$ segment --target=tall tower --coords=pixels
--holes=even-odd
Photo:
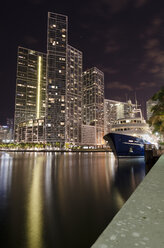
[[[68,38],[67,31],[67,27],[68,23],[67,16],[62,15],[49,12],[48,15],[48,22],[47,45],[47,95],[46,118],[46,140],[49,142],[59,142],[64,144],[65,140],[66,110],[66,97],[67,65],[67,42]]]
[[[96,127],[96,143],[99,145],[103,144],[104,126],[104,73],[95,67],[93,67],[83,73],[83,123],[87,125],[91,125]]]
[[[35,119],[44,118],[45,116],[45,106],[46,84],[46,54],[25,48],[21,47],[18,47],[17,70],[16,88],[15,107],[14,125],[15,136],[15,140],[17,140],[16,135],[17,137],[17,125],[22,122]]]
[[[68,21],[67,16],[48,12],[48,27],[47,50],[47,95],[46,118],[46,141],[54,143],[58,142],[62,145],[67,144],[65,143],[79,144],[81,140],[81,114],[82,92],[82,52],[74,48],[68,44]]]
[[[81,129],[82,121],[81,123],[82,109],[82,52],[73,47],[69,45],[67,47],[67,77],[66,98],[66,142],[79,145],[81,142]]]

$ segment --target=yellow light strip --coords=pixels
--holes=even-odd
[[[40,93],[41,83],[41,62],[42,58],[40,55],[38,58],[38,78],[37,93],[37,118],[41,117],[40,116],[40,95],[41,91]]]

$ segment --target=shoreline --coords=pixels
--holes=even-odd
[[[19,150],[21,149],[16,150],[18,149],[13,150],[15,149],[9,150],[11,149],[1,149],[0,152],[58,152],[62,153],[67,152],[67,153],[72,152],[112,152],[112,150],[110,149],[87,149],[83,150],[85,149],[81,150],[83,149],[73,150],[54,150],[56,149],[51,150],[43,149],[38,150],[32,149],[34,150],[23,149]]]

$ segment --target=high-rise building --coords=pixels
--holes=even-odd
[[[12,143],[14,139],[14,135],[13,137],[14,133],[14,124],[13,120],[14,122],[13,118],[7,118],[6,122],[9,129],[9,139]]]
[[[45,118],[45,114],[46,82],[46,54],[25,48],[19,47],[18,49],[17,68],[16,90],[15,103],[15,112],[14,121],[15,139],[17,142],[18,136],[17,138],[17,133],[18,124],[25,121],[36,119]]]
[[[82,90],[82,53],[78,50],[68,45],[68,20],[67,16],[62,15],[53,13],[48,13],[48,27],[47,50],[47,97],[46,120],[46,140],[49,142],[59,142],[63,146],[66,142],[75,144],[79,144],[81,139],[81,112]]]
[[[133,109],[136,108],[136,105],[131,103],[131,101],[125,102],[116,101],[114,100],[104,99],[104,131],[106,135],[109,131],[110,132],[112,124],[118,119],[124,118],[128,118]]]
[[[44,143],[45,141],[45,119],[41,119],[42,118],[38,119],[32,119],[24,122],[20,122],[17,126],[17,140],[18,142],[31,143],[36,143],[40,142]]]
[[[65,143],[65,137],[66,115],[66,93],[67,71],[67,44],[68,40],[67,29],[68,23],[67,16],[62,15],[48,12],[48,19],[47,42],[47,95],[46,118],[46,140],[49,142],[56,142]]]
[[[95,67],[93,67],[83,73],[83,124],[87,125],[91,125],[96,127],[96,141],[97,145],[99,145],[103,144],[104,126],[104,73]]]
[[[82,114],[82,52],[76,49],[69,45],[67,47],[67,76],[66,97],[66,142],[79,145],[81,142],[81,130],[82,120],[81,122]]]

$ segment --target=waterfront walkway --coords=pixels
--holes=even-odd
[[[162,155],[135,191],[121,209],[108,226],[95,243],[91,248],[131,248],[135,247],[142,248],[160,248],[164,247],[164,232],[163,234],[164,226],[164,155]]]

